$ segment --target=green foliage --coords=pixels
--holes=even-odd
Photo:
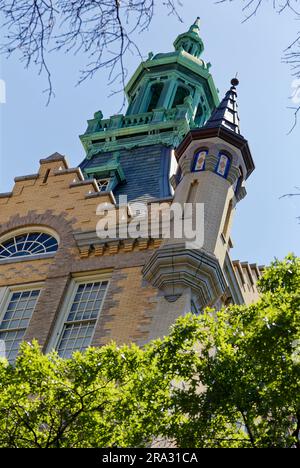
[[[156,366],[147,361],[147,357],[139,347],[133,345],[119,348],[114,344],[98,349],[89,348],[84,354],[74,353],[73,358],[68,360],[60,359],[55,352],[44,356],[40,350],[38,345],[36,341],[32,344],[24,343],[19,356],[14,367],[2,361],[0,365],[0,447],[95,447],[118,446],[143,446],[149,442],[149,431],[153,431],[154,422],[149,419],[148,405],[151,405],[152,393],[156,395],[163,394],[164,383],[154,377]],[[153,382],[151,388],[143,390],[143,402],[138,397],[145,373],[149,382],[153,373]],[[142,428],[143,420],[147,429]]]
[[[0,360],[0,447],[148,447],[153,440],[170,439],[180,447],[300,447],[300,259],[291,255],[283,261],[275,261],[260,280],[261,300],[250,306],[231,306],[218,312],[207,310],[200,316],[190,315],[179,318],[167,337],[150,343],[142,349],[134,345],[119,347],[113,343],[101,348],[90,348],[84,353],[75,353],[71,359],[63,360],[55,353],[43,355],[37,343],[24,343],[14,366],[9,366],[5,360]]]
[[[178,320],[169,337],[164,340],[164,347],[171,349],[168,356],[165,348],[160,359],[168,368],[168,360],[172,360],[172,369],[181,383],[171,394],[170,410],[173,415],[172,424],[165,435],[175,438],[179,446],[188,447],[300,447],[300,259],[290,255],[283,262],[275,261],[266,271],[259,285],[262,296],[256,304],[249,306],[231,306],[216,313],[208,310],[200,317],[188,316]]]

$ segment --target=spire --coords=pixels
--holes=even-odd
[[[196,57],[199,58],[202,53],[204,49],[203,42],[199,35],[200,31],[200,16],[195,21],[190,27],[188,31],[179,35],[176,39],[174,43],[175,50],[179,51],[183,50]]]
[[[219,105],[213,112],[211,116],[205,125],[206,128],[217,128],[222,127],[227,129],[237,134],[240,134],[239,117],[238,112],[237,95],[236,88],[240,81],[236,78],[231,79],[231,88],[226,94],[224,98]]]
[[[190,32],[195,33],[199,35],[200,29],[200,17],[198,16],[194,23],[190,26],[189,31]]]

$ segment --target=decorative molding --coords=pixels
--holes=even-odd
[[[184,244],[171,244],[163,246],[155,251],[143,269],[143,277],[154,286],[164,292],[165,296],[172,296],[181,294],[184,289],[188,287],[198,296],[202,307],[213,304],[224,292],[226,288],[226,284],[219,262],[215,256],[203,250],[186,249]]]

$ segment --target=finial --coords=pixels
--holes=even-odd
[[[191,25],[190,30],[192,33],[193,31],[196,32],[195,30],[196,28],[199,32],[200,28],[200,17],[198,16],[193,24]]]
[[[239,85],[239,80],[237,79],[237,75],[236,73],[236,77],[231,80],[231,84],[234,88],[235,87]]]

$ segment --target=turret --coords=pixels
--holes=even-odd
[[[236,87],[239,81],[233,78],[231,87],[204,127],[191,130],[176,150],[176,157],[178,161],[178,171],[172,182],[175,189],[173,205],[192,204],[195,209],[202,207],[204,210],[202,243],[200,248],[189,248],[185,239],[172,238],[166,240],[144,267],[144,277],[161,290],[165,298],[186,295],[198,303],[200,308],[213,305],[220,301],[226,289],[226,282],[223,274],[223,270],[226,253],[230,247],[230,232],[235,206],[246,194],[244,182],[255,168],[247,141],[240,133]]]

